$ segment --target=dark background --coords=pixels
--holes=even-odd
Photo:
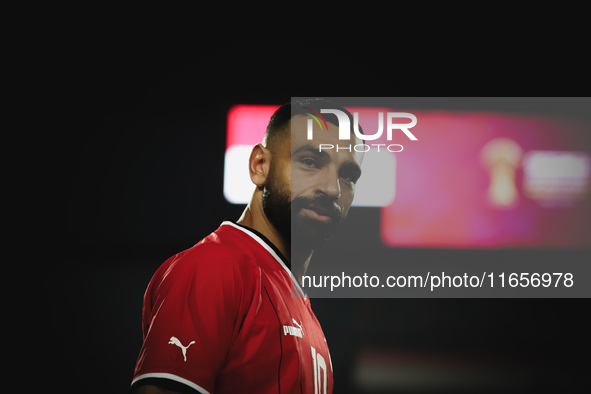
[[[69,392],[101,393],[127,391],[141,344],[141,309],[143,293],[154,271],[169,256],[196,243],[226,219],[236,219],[243,209],[226,203],[222,191],[226,112],[234,104],[283,104],[292,96],[513,96],[584,95],[577,74],[583,67],[572,58],[567,71],[534,61],[508,63],[491,54],[497,39],[479,43],[486,50],[466,52],[464,34],[444,39],[435,34],[418,50],[409,49],[400,60],[386,56],[389,40],[372,45],[351,31],[320,38],[271,29],[231,31],[224,26],[195,29],[192,24],[163,23],[159,18],[137,21],[133,13],[127,13],[118,20],[91,22],[83,18],[68,27],[55,26],[55,34],[37,37],[40,86],[37,99],[52,106],[47,121],[52,132],[43,136],[51,160],[37,169],[36,192],[46,197],[45,219],[29,227],[29,234],[45,256],[38,268],[43,295],[32,309],[32,327],[43,327],[44,350],[36,362],[45,366],[45,382]],[[536,391],[549,388],[562,393],[580,389],[589,369],[588,300],[382,299],[312,299],[312,304],[330,345],[337,393],[356,393],[359,360],[379,360],[401,368],[412,364],[422,374],[416,381],[425,383],[452,364],[467,380],[431,386],[420,383],[408,392]],[[396,258],[430,257],[433,250],[395,250]],[[449,251],[446,258],[481,258],[485,251]],[[543,39],[528,44],[529,52],[544,60]],[[474,364],[490,371],[486,378],[471,377]],[[543,79],[531,72],[544,67]]]

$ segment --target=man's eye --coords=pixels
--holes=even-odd
[[[353,184],[355,184],[358,180],[359,179],[361,174],[359,170],[355,169],[350,169],[342,171],[339,174],[340,178],[341,178]]]
[[[301,160],[301,163],[305,165],[305,166],[312,167],[317,167],[317,161],[311,158],[305,158]]]

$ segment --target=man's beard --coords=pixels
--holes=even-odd
[[[312,197],[306,196],[301,196],[291,200],[289,187],[280,185],[272,165],[263,192],[262,201],[263,209],[267,217],[284,239],[290,240],[292,252],[296,250],[312,250],[321,245],[333,237],[335,231],[343,222],[346,216],[337,204],[334,198],[322,195]],[[319,211],[321,215],[328,216],[332,219],[330,223],[321,222],[307,217],[301,213],[304,208]]]

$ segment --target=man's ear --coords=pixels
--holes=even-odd
[[[249,162],[249,169],[251,181],[259,188],[262,188],[266,183],[268,172],[270,167],[271,153],[268,149],[262,146],[262,144],[258,144],[253,147],[250,155]]]

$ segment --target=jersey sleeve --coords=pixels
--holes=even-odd
[[[195,247],[188,252],[173,257],[166,262],[153,278],[144,297],[143,321],[144,340],[136,366],[132,387],[142,384],[156,384],[162,387],[184,392],[213,393],[215,386],[215,381],[222,368],[232,343],[238,333],[249,304],[257,278],[248,262],[238,254],[216,244]]]

